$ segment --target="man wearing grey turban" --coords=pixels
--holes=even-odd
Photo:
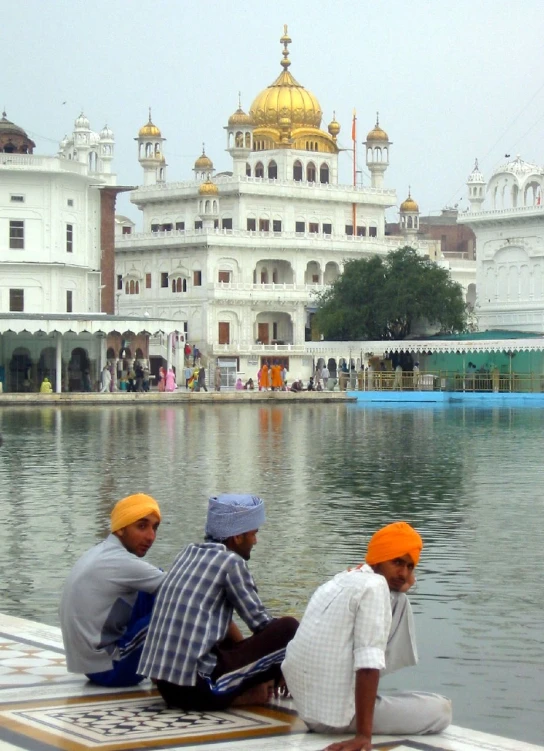
[[[280,667],[288,643],[296,632],[299,623],[292,617],[272,618],[259,598],[256,587],[247,565],[259,529],[265,521],[264,503],[260,497],[241,494],[223,494],[209,499],[205,542],[189,545],[179,554],[165,579],[157,598],[138,671],[153,679],[167,705],[190,711],[222,710],[232,705],[264,703],[268,700],[268,687],[273,681],[276,686],[283,681]],[[234,609],[253,633],[245,639],[232,620]]]

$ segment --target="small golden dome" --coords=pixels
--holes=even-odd
[[[149,110],[149,119],[147,123],[139,129],[139,137],[162,137],[161,131],[157,126],[153,124],[151,117],[151,107]]]
[[[249,115],[254,125],[259,126],[285,127],[285,118],[289,119],[290,126],[294,129],[305,126],[319,128],[321,123],[322,113],[319,103],[316,97],[297,82],[288,70],[290,64],[288,46],[291,40],[287,33],[286,25],[280,41],[284,46],[282,64],[283,70],[275,81],[255,98],[250,108]]]
[[[335,117],[335,113],[333,113],[333,118],[331,122],[329,123],[328,127],[328,131],[330,135],[334,138],[336,138],[340,132],[341,128],[340,124],[336,121]]]
[[[205,154],[205,150],[203,146],[202,154],[196,160],[194,164],[194,169],[198,170],[213,169],[213,163],[211,159]]]
[[[389,141],[387,133],[380,127],[378,113],[377,115],[376,124],[372,130],[368,133],[366,141]]]
[[[238,109],[229,117],[228,124],[229,127],[242,126],[251,126],[253,123],[250,115],[244,112],[241,106],[241,96],[239,92],[239,100]]]
[[[246,113],[239,107],[229,118],[228,123],[229,126],[240,126],[253,125],[252,120],[250,115]]]
[[[409,194],[406,200],[401,203],[400,208],[400,212],[419,212],[419,207],[417,203],[411,196],[410,189]]]
[[[219,193],[218,188],[211,180],[207,180],[199,186],[199,194],[204,196],[211,195],[216,195]]]

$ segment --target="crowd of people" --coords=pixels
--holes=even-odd
[[[451,722],[451,702],[441,695],[412,692],[388,696],[378,691],[381,673],[393,671],[417,662],[413,615],[406,592],[412,587],[423,544],[420,534],[406,522],[395,522],[377,531],[369,541],[364,561],[324,582],[312,595],[300,623],[291,616],[274,616],[262,602],[247,563],[265,520],[264,500],[251,494],[225,493],[209,498],[203,539],[185,546],[166,572],[143,560],[156,538],[162,516],[157,500],[140,492],[119,501],[111,511],[109,536],[81,556],[66,579],[59,607],[68,671],[85,674],[91,682],[108,687],[137,686],[146,676],[154,682],[167,707],[196,712],[223,710],[227,707],[267,703],[273,694],[290,695],[300,716],[314,733],[352,733],[352,739],[327,746],[332,751],[370,751],[373,733],[408,734],[439,733]],[[252,635],[244,637],[235,618],[235,613]]]

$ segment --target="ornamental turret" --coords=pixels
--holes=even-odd
[[[227,149],[233,160],[233,176],[242,176],[246,174],[246,163],[251,151],[253,147],[253,122],[251,116],[244,112],[242,108],[239,93],[239,103],[238,108],[230,117],[226,128],[227,132]]]
[[[475,165],[467,180],[468,195],[468,199],[470,203],[470,211],[473,213],[478,212],[482,210],[482,205],[485,199],[486,190],[485,189],[486,184],[483,174],[480,172],[477,158],[475,161]]]
[[[151,107],[149,110],[149,120],[139,131],[138,137],[135,139],[138,144],[138,159],[144,170],[144,185],[152,185],[160,182],[164,182],[166,178],[166,164],[163,152],[163,144],[166,139],[162,137],[161,131],[151,120]]]
[[[376,123],[374,127],[368,134],[365,142],[366,150],[366,164],[371,176],[371,187],[381,189],[383,188],[384,176],[385,171],[389,165],[389,151],[392,144],[389,140],[387,133],[380,127],[379,120],[379,113],[377,113]]]

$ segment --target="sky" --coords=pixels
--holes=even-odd
[[[407,197],[409,185],[423,215],[440,213],[441,208],[458,204],[461,211],[467,206],[465,182],[477,159],[486,179],[509,154],[539,164],[544,164],[544,66],[542,62],[543,0],[424,0],[358,1],[286,0],[240,2],[236,0],[23,0],[4,9],[0,29],[0,55],[3,70],[0,103],[10,120],[24,128],[36,143],[35,153],[54,154],[62,137],[73,130],[73,122],[82,109],[96,132],[108,123],[116,138],[114,168],[120,185],[138,185],[143,181],[134,138],[148,118],[148,108],[166,140],[167,181],[187,180],[204,143],[217,171],[231,169],[224,127],[238,105],[238,91],[246,113],[255,97],[280,74],[282,25],[289,24],[291,74],[317,97],[323,111],[323,130],[335,114],[341,129],[340,182],[352,182],[351,123],[354,108],[357,114],[358,168],[364,186],[369,184],[362,143],[377,118],[393,143],[384,187],[397,189],[398,205]],[[124,194],[118,200],[118,210],[139,222],[139,213]],[[387,217],[395,222],[397,210],[392,208]]]

